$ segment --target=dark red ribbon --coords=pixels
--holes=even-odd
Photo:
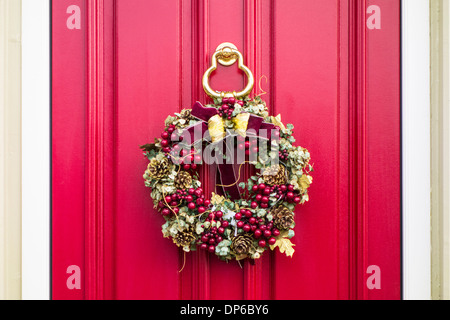
[[[187,128],[183,131],[184,141],[186,142],[190,141],[190,145],[192,145],[199,141],[208,138],[208,122],[210,118],[218,114],[218,110],[213,107],[205,107],[200,102],[196,102],[193,106],[191,112],[192,116],[200,120],[201,121]],[[222,185],[222,195],[227,195],[232,199],[239,199],[240,196],[234,164],[224,163],[225,159],[219,159],[224,155],[218,154],[216,159],[218,164],[217,174],[215,181],[216,184]],[[263,118],[252,114],[250,114],[247,127],[247,136],[270,140],[272,131],[275,127],[273,124],[265,123]],[[226,137],[221,141],[224,145],[225,149],[230,148],[231,140]],[[260,136],[261,130],[265,130],[266,135]],[[187,133],[188,137],[185,136]]]

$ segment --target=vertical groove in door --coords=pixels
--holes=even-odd
[[[367,299],[367,289],[364,285],[364,271],[362,267],[366,265],[367,255],[367,237],[367,182],[365,178],[366,169],[366,107],[365,98],[366,94],[365,69],[365,5],[359,1],[351,0],[349,10],[349,67],[349,122],[349,128],[350,132],[349,137],[350,152],[349,171],[350,178],[349,189],[351,206],[349,220],[349,246],[350,250],[349,259],[349,279],[350,299]]]
[[[86,143],[87,147],[86,206],[86,228],[85,243],[86,249],[85,286],[87,299],[102,299],[104,294],[103,289],[103,258],[104,252],[103,247],[104,199],[103,180],[104,172],[103,167],[104,151],[103,138],[104,122],[104,83],[103,38],[103,0],[87,1],[87,15],[88,19],[87,28],[87,137]]]
[[[209,25],[209,7],[208,0],[192,0],[192,63],[191,67],[192,73],[192,98],[203,103],[207,101],[202,85],[202,72],[207,69],[208,59],[207,55],[209,47],[209,35],[208,31]],[[194,253],[192,261],[192,299],[208,300],[210,296],[210,274],[209,253],[203,250],[199,250]],[[213,190],[213,185],[211,182],[211,171],[209,166],[202,165],[200,171],[200,176],[203,189],[205,194],[210,194]]]

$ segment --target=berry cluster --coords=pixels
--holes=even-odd
[[[252,186],[252,190],[255,194],[254,199],[251,204],[251,208],[255,209],[259,206],[260,208],[267,209],[269,206],[269,196],[275,192],[279,200],[284,199],[288,202],[297,204],[301,202],[301,198],[298,193],[294,191],[294,185],[280,185],[270,186],[266,184],[262,183],[261,184]]]
[[[216,247],[223,239],[223,235],[226,229],[230,226],[228,221],[223,219],[223,211],[216,211],[210,213],[206,219],[205,222],[207,221],[211,223],[215,221],[216,222],[221,222],[219,227],[214,226],[207,230],[202,233],[200,239],[201,241],[200,248],[204,250],[208,250],[209,252],[214,253]],[[201,226],[204,227],[204,225]]]
[[[285,161],[287,161],[288,157],[288,152],[285,148],[285,150],[280,150],[279,152],[279,156],[280,160]]]
[[[206,208],[210,206],[210,200],[206,199],[203,193],[203,189],[201,188],[193,189],[195,188],[191,188],[187,190],[177,190],[175,194],[165,196],[165,199],[159,203],[159,207],[162,209],[161,212],[163,216],[167,216],[172,213],[178,214],[179,210],[179,204],[183,205],[184,201],[187,205],[188,209],[193,210],[197,209],[197,211],[201,214],[205,212]],[[167,206],[168,204],[171,209]]]
[[[258,144],[258,139],[254,138],[246,138],[238,135],[237,140],[237,146],[239,150],[245,150],[245,155],[249,157],[250,153],[251,153],[256,155],[259,151]]]
[[[280,235],[280,231],[274,227],[273,223],[267,221],[263,218],[254,217],[251,211],[247,209],[242,209],[235,215],[235,219],[238,220],[237,224],[237,228],[242,230],[247,233],[252,233],[255,239],[262,239],[257,243],[261,247],[266,247],[267,244],[272,245],[276,242],[276,237]]]
[[[244,101],[240,100],[235,99],[237,98],[231,97],[226,97],[222,99],[222,106],[218,108],[219,115],[223,118],[225,118],[229,120],[231,120],[235,107],[234,106],[237,102],[240,106],[244,106]]]
[[[178,141],[182,140],[182,137],[179,137],[175,132],[176,127],[173,124],[164,129],[166,130],[161,133],[161,135],[162,139],[160,145],[161,143],[162,151],[165,153],[169,153],[171,150],[170,145],[172,141]]]

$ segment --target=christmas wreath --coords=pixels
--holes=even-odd
[[[214,103],[204,106],[198,102],[190,109],[185,109],[167,118],[161,135],[152,143],[140,146],[149,162],[144,174],[145,186],[150,188],[154,206],[166,220],[161,229],[163,234],[186,252],[199,249],[206,250],[224,260],[258,259],[265,250],[279,248],[280,252],[292,257],[295,248],[290,239],[294,236],[295,218],[294,210],[296,206],[309,200],[308,189],[312,181],[309,151],[302,147],[294,145],[293,124],[282,124],[280,114],[276,117],[269,115],[265,102],[259,97],[253,98],[222,95],[214,98]],[[200,170],[201,166],[215,166],[216,177],[210,194],[205,192],[200,181]],[[242,166],[247,163],[250,178],[243,180]]]

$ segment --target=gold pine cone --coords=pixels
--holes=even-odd
[[[196,238],[194,234],[194,232],[192,228],[189,228],[181,232],[178,232],[172,239],[175,244],[179,247],[183,247],[190,246],[190,245]]]
[[[233,238],[231,246],[231,250],[235,252],[237,255],[246,254],[248,253],[252,245],[253,240],[251,236],[247,234],[242,234],[244,235],[239,235]]]
[[[191,175],[188,172],[182,171],[178,173],[178,174],[175,178],[174,184],[177,189],[189,189],[192,184],[192,179]]]
[[[282,165],[276,164],[278,165],[273,165],[263,170],[263,178],[265,183],[271,186],[278,185],[282,185],[287,183],[286,170],[284,166]]]
[[[163,158],[160,160],[153,158],[148,165],[146,173],[150,178],[157,180],[159,180],[163,178],[168,175],[169,175],[170,169],[170,164],[167,158]]]
[[[282,205],[273,209],[272,212],[274,224],[275,227],[281,230],[287,230],[291,228],[293,226],[294,222],[294,214],[286,207]]]

